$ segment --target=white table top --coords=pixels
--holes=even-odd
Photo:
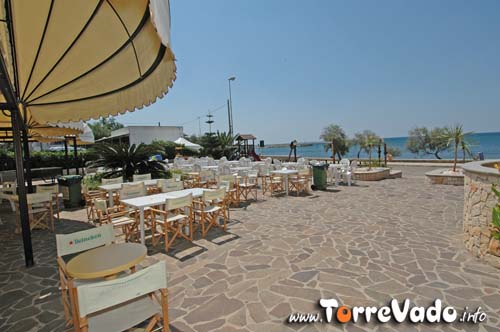
[[[145,196],[122,200],[121,201],[122,204],[135,208],[142,208],[149,207],[162,204],[168,199],[179,198],[191,194],[195,197],[201,197],[204,190],[209,190],[211,189],[197,188],[191,188],[182,190]]]
[[[111,191],[120,190],[123,183],[124,184],[135,184],[143,182],[145,185],[146,186],[153,186],[157,185],[157,183],[158,179],[154,179],[150,180],[134,182],[122,183],[116,184],[112,184],[102,185],[98,187],[98,188],[102,190]]]
[[[220,167],[215,165],[211,165],[209,166],[202,166],[202,169],[210,169],[208,170],[213,169],[217,169]]]
[[[247,171],[252,169],[252,167],[231,167],[231,170],[236,171]]]
[[[285,170],[276,170],[271,172],[271,173],[278,174],[283,174],[285,175],[298,173],[298,171],[297,170],[287,169]]]

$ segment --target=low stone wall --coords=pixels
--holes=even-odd
[[[463,174],[459,175],[441,174],[442,172],[448,170],[446,169],[439,169],[428,172],[425,174],[427,179],[431,184],[454,185],[459,186],[463,186],[464,184],[464,178]]]
[[[492,211],[497,202],[497,198],[491,190],[492,184],[500,185],[500,172],[493,168],[485,167],[488,163],[486,162],[472,162],[463,166],[465,176],[464,187],[464,218],[463,222],[464,240],[466,248],[475,256],[500,269],[500,242],[491,236]]]
[[[388,168],[373,168],[372,170],[364,169],[356,169],[354,172],[353,176],[355,180],[364,181],[379,181],[390,177],[390,169]]]

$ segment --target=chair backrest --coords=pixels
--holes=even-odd
[[[101,180],[101,184],[104,185],[119,184],[123,183],[123,178],[121,177],[117,177],[115,178],[108,178],[110,179],[102,178]]]
[[[194,164],[192,168],[194,172],[201,172],[202,168],[200,164]]]
[[[188,195],[176,198],[167,199],[165,202],[167,212],[168,211],[178,209],[186,207],[190,207],[192,204],[193,198],[192,194],[188,194]]]
[[[5,181],[7,182],[3,182],[2,185],[1,191],[4,192],[15,193],[17,186],[16,182],[11,182]]]
[[[81,318],[86,316],[127,302],[162,289],[166,289],[167,285],[166,266],[164,260],[127,276],[108,281],[104,281],[88,284],[81,285],[77,289],[78,304],[79,314]],[[144,317],[145,320],[150,317]]]
[[[214,179],[215,177],[215,173],[210,170],[202,170],[200,173],[200,177],[201,181],[209,181]]]
[[[236,180],[234,175],[220,175],[218,178],[218,183],[220,184],[222,182],[227,182],[231,184],[234,184]]]
[[[52,184],[54,185],[40,185],[36,186],[36,193],[46,193],[55,194],[59,193],[59,186],[56,184]]]
[[[133,177],[133,182],[137,182],[151,180],[151,174],[134,174]]]
[[[339,165],[345,166],[349,166],[350,164],[350,163],[349,159],[344,159],[346,158],[342,159],[341,159],[339,163],[341,164]]]
[[[164,193],[169,192],[182,190],[184,189],[184,185],[182,181],[177,181],[174,179],[168,179],[167,181],[163,182],[163,184],[161,188],[161,191]]]
[[[114,232],[112,224],[107,224],[102,226],[68,234],[56,234],[57,257],[60,257],[84,251],[98,247],[110,244],[114,241]]]
[[[220,189],[212,190],[204,190],[203,193],[203,201],[206,202],[210,202],[216,200],[220,200],[220,201],[224,200],[226,193],[226,188],[218,188]]]
[[[138,197],[145,196],[147,195],[147,191],[144,182],[138,182],[140,183],[122,184],[120,192],[120,199],[126,199]]]
[[[98,198],[93,200],[93,206],[97,211],[101,211],[105,214],[107,214],[107,201],[106,199]]]
[[[41,203],[50,202],[52,199],[52,194],[48,192],[44,192],[42,193],[37,193],[27,194],[27,201],[28,205],[37,204]]]

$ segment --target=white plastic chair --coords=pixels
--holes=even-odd
[[[348,186],[351,186],[352,178],[352,172],[349,159],[341,159],[340,163],[341,167],[341,174],[342,180],[343,182],[347,182]]]
[[[166,266],[164,260],[130,275],[112,280],[82,285],[76,288],[76,299],[78,318],[75,322],[82,332],[95,332],[100,331],[113,332],[125,331],[147,320],[150,322],[143,331],[150,332],[157,326],[161,326],[161,331],[165,332],[169,331]]]

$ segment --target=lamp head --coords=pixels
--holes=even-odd
[[[233,81],[237,78],[233,76],[231,77],[229,77],[228,79],[229,81]]]

